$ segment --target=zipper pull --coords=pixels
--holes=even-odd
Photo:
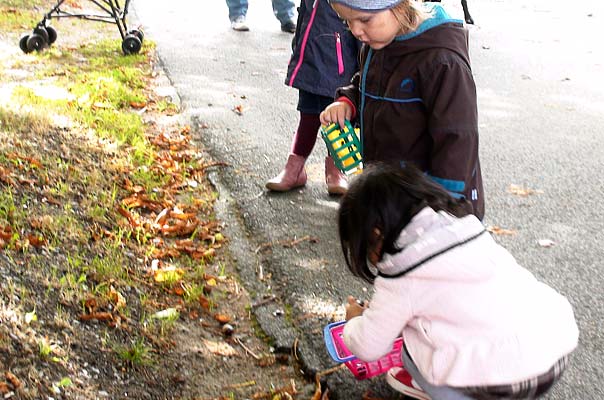
[[[341,75],[344,73],[344,63],[342,51],[341,40],[340,34],[339,32],[335,32],[336,42],[336,54],[338,66],[338,74]]]

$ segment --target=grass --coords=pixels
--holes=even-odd
[[[151,351],[151,347],[146,344],[144,338],[138,338],[129,346],[115,346],[115,352],[122,361],[126,363],[127,366],[132,367],[146,366],[152,364]]]

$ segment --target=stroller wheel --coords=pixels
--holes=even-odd
[[[134,35],[140,39],[141,43],[144,41],[144,34],[142,30],[132,30],[127,33],[130,35]]]
[[[124,39],[122,43],[122,49],[125,55],[134,54],[138,53],[142,47],[142,43],[138,36],[132,34],[128,34]]]
[[[30,53],[30,51],[27,46],[27,42],[29,38],[29,35],[25,34],[20,38],[19,45],[20,49],[25,53]]]
[[[36,34],[42,37],[45,43],[47,44],[51,43],[49,41],[49,34],[47,30],[44,26],[40,25],[33,29],[33,34],[36,35]]]
[[[36,51],[40,51],[46,46],[46,42],[42,36],[37,34],[33,34],[27,39],[26,44],[27,48],[29,52]]]
[[[51,45],[56,41],[57,37],[57,32],[52,26],[48,26],[45,28],[48,34],[48,44]]]

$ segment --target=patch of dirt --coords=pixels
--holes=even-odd
[[[312,398],[316,385],[303,379],[296,358],[289,354],[275,354],[250,315],[250,296],[238,281],[234,262],[228,256],[228,238],[219,240],[220,220],[208,225],[204,254],[190,253],[189,257],[153,258],[147,245],[115,236],[119,233],[136,234],[130,214],[117,212],[111,198],[100,194],[114,192],[123,201],[130,171],[124,163],[128,151],[70,121],[14,106],[9,96],[17,86],[45,87],[53,83],[53,78],[40,78],[37,73],[45,64],[45,53],[24,55],[18,47],[19,36],[32,27],[19,31],[0,26],[0,110],[5,106],[0,135],[0,229],[5,245],[0,247],[0,396],[5,399],[261,399]],[[196,209],[205,223],[212,213],[212,188],[205,176],[205,169],[218,163],[208,159],[200,145],[180,122],[178,115],[151,106],[135,110],[144,118],[148,138],[187,137],[187,155],[196,154],[195,185],[180,185],[173,198],[195,195],[206,203]],[[94,39],[119,36],[115,27],[89,21],[56,22],[59,37],[54,46],[67,53],[95,44]],[[195,275],[202,292],[186,299],[194,284],[173,278],[159,278],[162,265],[174,267],[165,271],[186,271]],[[158,104],[162,100],[154,89],[163,77],[156,69],[145,81],[149,104]],[[150,209],[140,211],[140,217],[159,218],[159,212]],[[147,61],[153,66],[155,59],[151,49]],[[40,16],[48,10],[38,3]],[[122,56],[116,40],[116,58]]]

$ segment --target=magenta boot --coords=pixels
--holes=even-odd
[[[307,176],[304,168],[305,158],[292,153],[288,157],[288,159],[284,169],[280,173],[279,175],[266,182],[266,188],[273,191],[283,192],[291,190],[305,185],[307,180]]]
[[[328,156],[325,159],[325,178],[327,186],[328,193],[331,195],[342,195],[346,193],[348,189],[348,184],[346,176],[336,167],[332,158]]]

